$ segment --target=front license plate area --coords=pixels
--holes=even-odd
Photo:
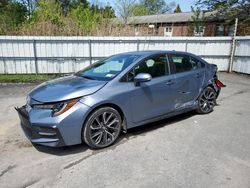
[[[22,106],[21,108],[15,108],[17,111],[21,122],[21,126],[23,130],[27,137],[31,137],[32,136],[32,132],[31,125],[30,123],[28,114],[26,110],[26,106]]]

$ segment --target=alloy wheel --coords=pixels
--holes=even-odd
[[[120,132],[120,128],[121,124],[120,119],[117,114],[110,111],[106,111],[96,115],[92,120],[90,126],[90,138],[92,143],[97,147],[103,147],[107,146],[111,144],[115,141],[118,136]]]
[[[211,87],[207,87],[203,92],[199,99],[199,107],[202,113],[208,113],[212,111],[216,103],[216,95],[215,91]]]

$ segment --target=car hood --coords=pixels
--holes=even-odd
[[[66,100],[83,96],[92,94],[93,93],[97,91],[104,86],[107,82],[108,81],[90,80],[80,77],[72,75],[73,76],[69,76],[60,78],[45,82],[41,84],[32,90],[29,94],[30,97],[35,100],[41,102],[45,103],[48,102],[54,102]]]

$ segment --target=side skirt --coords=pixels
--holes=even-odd
[[[196,105],[190,107],[190,105],[188,108],[184,108],[180,110],[174,111],[164,115],[160,116],[150,119],[137,123],[129,123],[126,128],[128,129],[140,126],[146,124],[161,120],[169,118],[174,116],[179,115],[183,113],[189,112],[197,109],[197,104],[194,104]]]

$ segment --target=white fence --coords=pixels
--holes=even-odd
[[[13,36],[2,36],[0,39],[0,74],[10,74],[45,73],[68,73],[77,71],[94,62],[102,58],[115,54],[123,52],[142,50],[168,50],[185,51],[193,53],[202,57],[210,63],[217,64],[220,71],[228,71],[232,46],[232,37],[204,37],[200,38],[194,37],[176,37],[172,38],[158,37],[35,37]],[[234,58],[233,71],[250,74],[250,37],[236,37],[236,48]]]

